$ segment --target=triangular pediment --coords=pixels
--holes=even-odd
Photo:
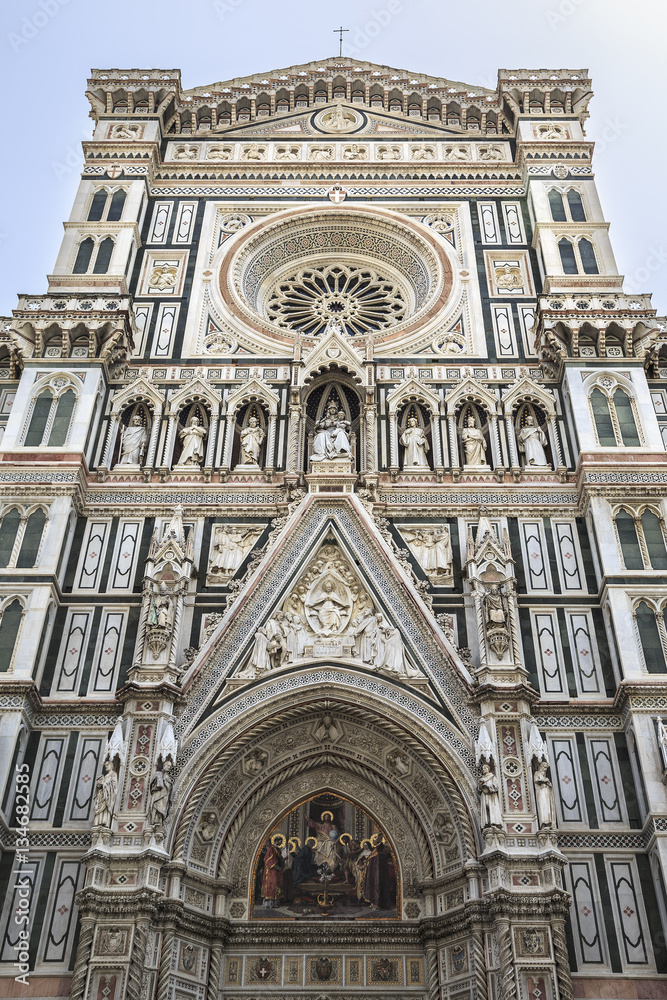
[[[495,94],[494,90],[445,78],[356,59],[345,55],[322,60],[312,61],[287,67],[217,82],[183,91],[184,96],[202,96],[223,94],[245,86],[252,88],[278,88],[310,79],[312,77],[325,80],[357,72],[363,79],[366,75],[371,81],[409,87],[431,86],[435,89],[445,88],[448,92],[474,94],[482,99],[487,96]]]
[[[338,679],[342,688],[369,683],[391,700],[402,690],[439,713],[458,738],[474,729],[474,718],[468,703],[469,672],[421,598],[410,575],[400,564],[357,496],[340,497],[308,495],[275,539],[271,538],[261,558],[191,666],[185,681],[187,704],[177,726],[181,735],[191,732],[242,691],[254,691],[278,681],[283,685],[316,685],[323,671]],[[276,656],[274,647],[284,641],[278,636],[285,615],[292,615],[302,635],[285,637],[286,653]],[[373,643],[388,643],[392,649],[385,657],[375,655]]]

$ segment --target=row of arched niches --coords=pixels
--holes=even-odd
[[[340,425],[349,443],[350,466],[360,472],[385,469],[423,472],[445,468],[493,469],[506,468],[556,469],[563,466],[563,450],[553,395],[537,386],[507,403],[484,389],[463,394],[450,406],[431,389],[408,391],[403,398],[393,398],[391,392],[380,402],[370,402],[353,380],[340,373],[314,380],[298,404],[281,409],[277,393],[256,391],[236,392],[234,404],[223,411],[200,393],[183,396],[177,409],[158,405],[158,400],[126,395],[125,404],[114,414],[109,425],[100,465],[117,471],[155,468],[175,471],[281,469],[312,473],[316,464],[311,460],[315,439],[328,412]]]

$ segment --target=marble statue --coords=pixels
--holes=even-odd
[[[400,438],[400,443],[405,447],[404,468],[428,468],[427,455],[429,448],[425,433],[415,417],[410,417],[407,422],[407,426]]]
[[[221,524],[215,526],[211,554],[207,573],[207,577],[213,584],[218,580],[225,580],[232,576],[239,567],[261,533],[261,528],[253,526]]]
[[[488,764],[482,764],[482,776],[479,781],[479,789],[481,793],[482,803],[481,817],[482,827],[493,827],[502,828],[502,814],[500,804],[498,779]]]
[[[440,582],[452,579],[453,565],[453,558],[450,533],[448,526],[438,526],[434,527],[407,527],[399,529],[421,567],[432,582]]]
[[[208,813],[203,816],[199,824],[197,832],[202,840],[207,843],[211,842],[215,836],[217,828],[217,819],[215,813]]]
[[[547,438],[543,431],[537,424],[533,415],[528,414],[523,428],[518,433],[518,447],[525,457],[525,466],[544,467],[548,465],[547,459],[544,447],[547,443]]]
[[[495,583],[488,586],[485,590],[483,597],[483,603],[485,611],[485,621],[489,624],[497,626],[506,624],[506,612],[504,599],[499,584]]]
[[[148,430],[143,424],[142,418],[136,413],[129,425],[121,430],[120,454],[117,465],[139,465],[143,462],[149,437]]]
[[[155,771],[150,783],[149,792],[150,796],[149,807],[149,816],[152,826],[162,825],[167,817],[169,811],[174,780],[172,773],[173,763],[169,757],[163,763],[162,768]]]
[[[461,434],[465,456],[465,466],[481,468],[487,467],[486,456],[486,445],[484,437],[481,430],[477,426],[474,417],[470,414],[466,421],[466,425]]]
[[[311,462],[349,458],[351,454],[351,448],[349,436],[349,422],[345,420],[344,412],[333,402],[327,406],[325,414],[316,426],[316,431],[311,454]]]
[[[556,826],[555,806],[552,783],[547,774],[548,762],[544,760],[539,763],[534,775],[535,791],[538,820],[540,829],[545,828],[552,828]]]
[[[201,467],[204,460],[204,440],[206,432],[198,417],[192,416],[185,427],[178,434],[183,445],[183,449],[177,465],[181,467]]]
[[[246,427],[240,432],[241,452],[241,464],[254,466],[258,467],[259,463],[260,448],[265,437],[265,432],[261,427],[257,417],[251,416]]]
[[[95,826],[110,828],[115,808],[118,789],[118,775],[111,760],[107,759],[104,763],[102,774],[97,777],[94,796],[94,815],[93,822]]]

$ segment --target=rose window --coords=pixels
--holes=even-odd
[[[370,267],[335,265],[303,268],[278,281],[268,296],[265,305],[265,314],[270,322],[283,329],[297,330],[308,336],[315,336],[322,332],[331,320],[337,320],[349,335],[362,335],[369,332],[386,330],[401,322],[406,316],[408,305],[405,294],[395,280]]]

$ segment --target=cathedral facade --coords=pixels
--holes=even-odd
[[[183,91],[177,70],[94,70],[87,89],[94,125],[76,198],[45,295],[22,295],[12,317],[0,320],[0,654],[2,821],[0,996],[94,1000],[552,1000],[667,997],[667,729],[667,550],[666,546],[667,334],[647,295],[625,294],[596,190],[586,123],[591,87],[586,71],[502,70],[494,90],[340,57]]]

